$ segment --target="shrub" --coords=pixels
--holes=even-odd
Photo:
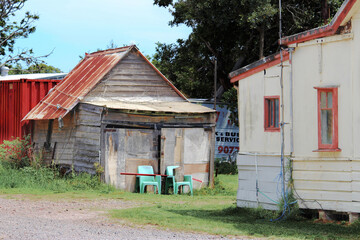
[[[22,138],[24,139],[17,138],[13,140],[9,141],[8,140],[4,140],[3,144],[0,145],[0,160],[3,164],[10,165],[11,167],[19,169],[20,168],[26,167],[31,165],[31,159],[33,155],[32,152],[32,147],[30,143],[30,135],[29,135]]]
[[[237,174],[238,172],[237,168],[236,161],[231,162],[227,161],[221,161],[218,159],[216,159],[215,164],[215,169],[217,174]]]

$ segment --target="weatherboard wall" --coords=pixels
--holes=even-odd
[[[360,127],[359,94],[358,94],[360,74],[358,66],[360,62],[359,54],[360,34],[360,14],[355,14],[352,19],[351,31],[340,35],[336,35],[303,43],[299,43],[295,49],[293,61],[294,95],[294,140],[295,148],[293,162],[293,174],[294,184],[300,207],[305,208],[331,210],[342,212],[360,212],[360,153],[359,149],[360,139],[358,134]],[[313,87],[336,87],[338,91],[338,139],[340,151],[318,152],[318,141],[317,90]]]
[[[277,209],[277,203],[281,198],[280,179],[281,163],[280,153],[281,145],[281,135],[280,131],[265,131],[264,118],[264,96],[281,96],[280,83],[281,68],[277,65],[252,75],[239,81],[238,92],[239,132],[240,136],[239,153],[237,160],[239,184],[237,194],[237,205],[240,207],[253,207],[262,206],[267,209]],[[290,122],[289,103],[288,105],[290,92],[285,90],[284,93],[284,105],[286,112],[284,122]],[[285,154],[289,156],[290,148],[289,128],[285,128]],[[285,61],[284,74],[285,79],[289,79],[290,74],[289,61]],[[285,80],[284,85],[285,89],[289,89],[289,82]],[[258,183],[259,191],[257,193],[256,183]]]
[[[83,100],[84,102],[99,101],[128,101],[132,102],[161,101],[169,102],[170,101],[186,101],[181,97],[180,97],[172,87],[156,72],[154,68],[150,66],[142,56],[137,51],[131,51],[125,58],[121,60],[87,96]]]
[[[352,17],[350,29],[340,34],[295,44],[289,47],[294,47],[292,63],[293,72],[289,75],[290,63],[285,61],[284,90],[285,123],[285,155],[290,154],[290,139],[289,130],[291,126],[291,120],[289,116],[289,109],[290,75],[293,78],[294,134],[294,151],[291,156],[292,162],[292,175],[294,186],[294,195],[298,200],[299,208],[319,209],[342,212],[360,212],[360,147],[360,134],[360,106],[360,97],[358,93],[360,88],[360,23],[360,15],[357,11]],[[269,79],[264,77],[263,71],[245,78],[239,81],[239,114],[240,136],[240,155],[238,156],[239,186],[237,201],[239,206],[247,206],[256,207],[258,202],[266,208],[273,208],[277,204],[258,193],[261,197],[256,198],[256,179],[258,179],[260,190],[273,200],[280,196],[275,194],[278,190],[275,186],[274,176],[280,172],[279,166],[280,158],[280,132],[265,132],[263,127],[264,115],[263,97],[271,95],[279,95],[281,89],[278,78]],[[317,91],[318,87],[338,87],[338,138],[340,151],[330,151],[322,152],[318,151],[318,126]],[[266,75],[271,72],[276,76],[276,67],[265,69]]]

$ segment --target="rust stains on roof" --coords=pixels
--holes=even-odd
[[[280,63],[281,61],[281,57],[280,53],[276,53],[274,54],[269,56],[261,59],[246,66],[241,68],[234,71],[229,74],[231,84],[232,83],[234,83],[240,80],[259,72],[263,70],[276,65]],[[284,51],[283,52],[283,61],[287,61],[289,58],[289,54],[287,50],[286,50]]]
[[[357,1],[358,0],[346,0],[330,23],[326,25],[299,33],[289,36],[285,37],[281,39],[281,44],[283,45],[287,45],[306,41],[322,37],[330,36],[335,34],[338,30],[341,24],[344,24],[344,21],[352,8]]]
[[[129,52],[133,49],[137,50],[136,46],[128,46],[125,47],[113,49],[87,54],[83,60],[64,78],[61,83],[56,86],[52,92],[47,95],[44,99],[27,114],[23,120],[50,119],[62,118],[88,93],[92,90],[103,77]]]

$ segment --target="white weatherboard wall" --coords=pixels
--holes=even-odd
[[[295,195],[301,208],[331,210],[341,212],[360,212],[360,146],[360,102],[360,13],[355,13],[352,18],[351,33],[331,36],[296,44],[292,62],[294,116],[293,126],[294,130],[294,151],[292,155]],[[239,114],[240,136],[240,155],[238,156],[239,184],[237,199],[238,206],[247,206],[254,207],[260,204],[265,208],[275,209],[277,205],[260,194],[256,197],[255,183],[257,178],[259,183],[259,190],[271,198],[279,197],[276,177],[280,170],[280,132],[264,132],[264,96],[280,95],[279,72],[280,68],[275,66],[265,70],[266,74],[260,72],[239,81]],[[313,87],[333,87],[338,86],[338,135],[340,152],[317,152],[318,146],[317,90]],[[284,84],[285,122],[290,123],[289,110],[289,85],[290,75],[289,68],[284,68]],[[285,154],[289,155],[290,140],[289,131],[292,124],[286,124],[285,129]]]
[[[260,205],[267,209],[277,209],[277,202],[281,197],[281,185],[279,180],[281,168],[281,132],[264,132],[264,96],[281,96],[280,79],[281,67],[278,65],[272,67],[239,81],[238,96],[239,115],[240,151],[237,160],[239,181],[239,185],[237,195],[237,206],[242,207],[256,207]],[[285,61],[283,70],[284,82],[284,92],[285,122],[290,122],[289,105],[289,82],[290,72],[289,61]],[[289,156],[290,148],[290,137],[289,127],[285,128],[285,154]],[[256,191],[256,182],[258,180],[259,192]]]
[[[359,98],[358,94],[360,75],[359,69],[360,59],[360,21],[358,13],[352,20],[352,33],[332,36],[299,44],[296,48],[293,59],[294,93],[294,126],[295,146],[293,162],[293,173],[294,185],[299,198],[300,207],[305,208],[331,210],[342,212],[360,212],[360,153],[358,147],[360,140],[357,133],[360,125]],[[327,86],[338,86],[338,132],[340,152],[315,152],[318,148],[317,107],[317,91],[313,87],[325,87]]]

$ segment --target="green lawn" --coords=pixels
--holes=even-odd
[[[225,189],[222,195],[202,195],[201,191],[193,197],[188,196],[158,195],[151,194],[139,196],[136,194],[127,195],[124,199],[135,200],[147,205],[140,207],[121,210],[113,210],[109,213],[113,218],[122,219],[137,224],[149,224],[158,226],[161,228],[168,228],[189,231],[207,232],[212,234],[263,237],[268,237],[274,239],[360,239],[360,224],[357,223],[350,226],[333,224],[314,223],[314,220],[299,220],[271,221],[273,214],[268,211],[261,210],[241,209],[235,206],[237,183],[237,175],[219,175],[218,179],[221,188]]]

